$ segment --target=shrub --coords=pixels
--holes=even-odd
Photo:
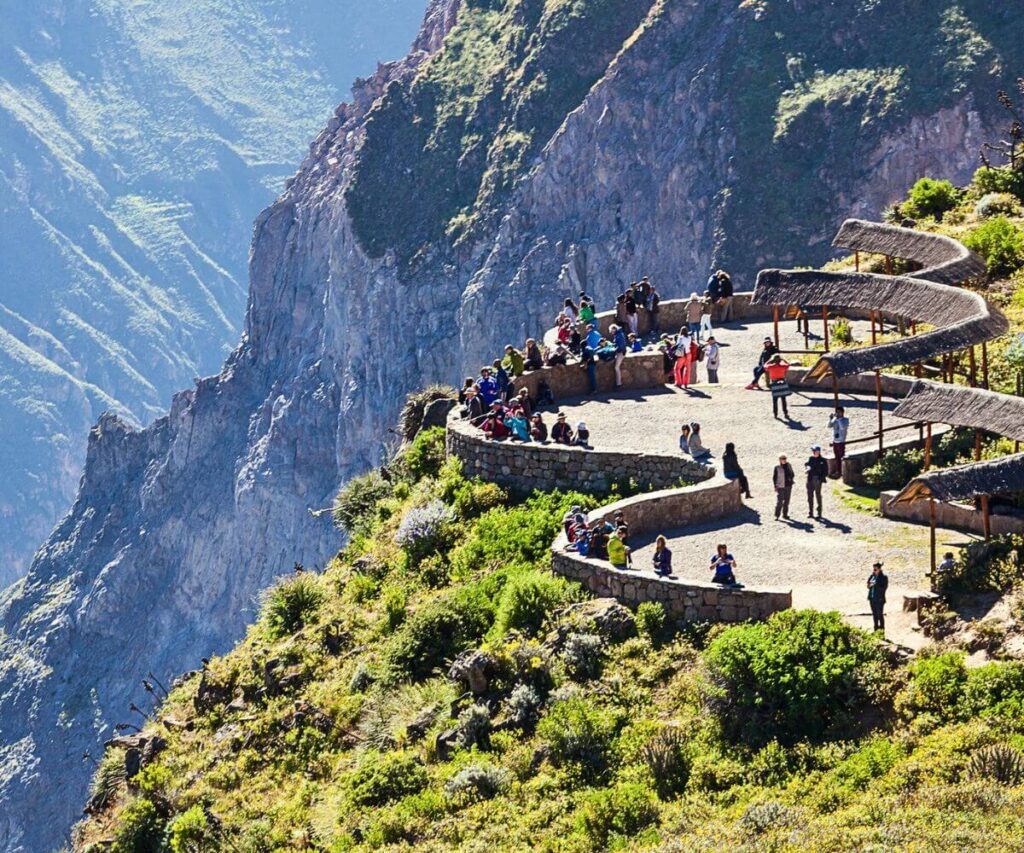
[[[634,782],[622,782],[611,788],[594,791],[585,797],[577,820],[578,825],[594,849],[604,849],[613,838],[630,839],[659,820],[659,811],[657,802],[646,787]]]
[[[1011,194],[1024,201],[1024,169],[1012,169],[1008,166],[996,167],[983,166],[975,172],[972,182],[978,193],[983,195],[991,193],[1006,193]]]
[[[172,820],[168,827],[167,834],[167,845],[172,853],[194,853],[194,851],[216,849],[213,830],[201,806],[195,805],[180,814]]]
[[[317,576],[304,572],[282,580],[270,589],[265,599],[264,612],[268,634],[273,638],[278,638],[292,634],[313,621],[324,599],[324,595]]]
[[[745,770],[744,765],[735,760],[719,754],[707,752],[697,752],[690,770],[690,787],[699,791],[712,792],[725,791],[744,782]]]
[[[505,585],[497,608],[493,633],[497,637],[503,636],[511,630],[517,630],[529,635],[534,635],[541,630],[547,615],[574,597],[575,590],[565,579],[537,571],[528,571],[515,576]]]
[[[509,723],[523,729],[532,727],[536,722],[541,704],[541,699],[537,692],[531,685],[519,684],[514,688],[506,701],[506,707]]]
[[[506,790],[510,781],[509,775],[505,770],[489,765],[472,765],[462,769],[445,783],[445,793],[452,799],[460,803],[465,804],[491,799]]]
[[[942,215],[956,206],[959,202],[960,192],[949,180],[937,180],[925,177],[918,180],[910,189],[907,201],[901,206],[904,214],[915,218],[932,217],[941,219]]]
[[[862,710],[883,686],[881,651],[876,640],[843,622],[838,612],[786,611],[774,615],[765,623],[735,626],[720,633],[705,652],[707,675],[705,702],[718,720],[725,736],[759,747],[774,739],[785,745],[801,739],[820,739],[841,730],[847,734]]]
[[[1017,534],[1007,534],[993,537],[988,541],[971,542],[961,553],[961,558],[951,576],[944,580],[949,590],[957,592],[977,592],[988,591],[1007,592],[1024,580],[1024,536]]]
[[[642,602],[638,607],[635,616],[637,630],[640,636],[647,638],[654,645],[661,640],[664,634],[666,622],[666,614],[664,606],[661,602]]]
[[[365,662],[360,662],[357,666],[350,679],[348,689],[350,693],[361,693],[366,691],[374,682],[374,678],[369,668]]]
[[[404,453],[404,459],[406,470],[413,481],[418,481],[426,477],[437,477],[445,460],[445,431],[443,427],[432,427],[418,433]]]
[[[793,809],[775,801],[768,801],[752,804],[747,807],[740,819],[739,824],[744,831],[751,835],[760,835],[775,829],[789,827],[795,822],[795,813]]]
[[[692,751],[687,739],[679,729],[672,727],[665,727],[643,747],[642,753],[644,761],[653,778],[658,795],[664,800],[680,793],[684,790],[689,780],[692,761]]]
[[[911,680],[897,698],[897,707],[908,719],[928,713],[941,720],[953,720],[961,715],[964,690],[967,680],[967,672],[963,654],[959,652],[949,652],[929,657],[919,658],[909,666]]]
[[[593,780],[601,777],[608,768],[611,750],[619,723],[612,715],[580,697],[570,697],[554,704],[538,726],[538,736],[549,746],[551,761],[557,767],[564,767],[578,772],[584,779]]]
[[[867,483],[881,490],[900,489],[923,470],[924,462],[924,456],[923,451],[916,449],[904,450],[892,449],[885,452],[877,462],[864,470],[863,475]]]
[[[439,500],[433,500],[424,506],[410,508],[403,518],[395,535],[395,543],[404,549],[414,564],[418,563],[429,554],[437,550],[454,517],[452,510]]]
[[[850,790],[864,790],[871,781],[882,776],[907,755],[906,747],[883,736],[871,739],[837,765],[831,773],[832,780],[843,788]]]
[[[561,654],[561,658],[570,677],[578,681],[588,680],[597,676],[600,671],[603,654],[603,641],[599,636],[591,634],[571,633],[567,638]]]
[[[494,614],[486,587],[480,584],[472,584],[441,596],[410,616],[390,639],[384,651],[384,662],[392,679],[425,677],[462,651],[479,642],[492,625]]]
[[[1024,266],[1024,230],[1013,224],[1004,216],[998,216],[984,222],[965,237],[963,241],[966,246],[985,258],[987,272],[992,276],[1006,276]]]
[[[399,587],[392,586],[386,589],[383,597],[384,615],[384,622],[387,633],[392,633],[405,621],[407,602],[405,591]]]
[[[1005,744],[996,744],[978,749],[972,756],[968,766],[968,773],[971,777],[987,780],[993,780],[1003,785],[1012,786],[1024,784],[1024,755],[1018,750]]]
[[[490,714],[486,705],[480,704],[473,704],[461,712],[457,721],[456,734],[458,745],[465,749],[477,746],[483,749],[489,749],[491,726]]]
[[[112,853],[157,853],[163,849],[164,827],[164,820],[151,800],[140,798],[128,805],[121,814],[111,847]]]
[[[842,346],[847,346],[852,345],[855,341],[852,327],[848,319],[841,317],[836,319],[832,325],[831,334],[831,339],[832,343]]]
[[[336,497],[333,512],[335,524],[350,535],[368,532],[372,527],[378,503],[390,494],[390,487],[377,470],[361,476],[354,478],[344,485]]]
[[[351,781],[352,796],[356,804],[370,806],[379,806],[422,790],[428,782],[427,772],[414,756],[401,752],[384,754],[372,753],[367,756],[353,774]]]
[[[119,749],[107,749],[104,753],[102,758],[93,777],[90,790],[90,805],[95,810],[103,810],[111,803],[125,781],[125,763],[124,752]]]
[[[1015,216],[1020,215],[1021,211],[1020,201],[1014,196],[1008,193],[987,193],[975,204],[974,213],[980,218],[989,218],[1000,215]]]
[[[1017,661],[1002,663],[994,662],[968,671],[964,692],[965,713],[972,716],[996,714],[1008,717],[1016,717],[1024,713],[1024,663]]]

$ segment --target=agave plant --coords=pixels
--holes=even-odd
[[[1006,744],[996,744],[978,749],[972,756],[968,766],[969,775],[976,778],[989,779],[1008,786],[1015,786],[1024,783],[1024,755],[1018,750]]]

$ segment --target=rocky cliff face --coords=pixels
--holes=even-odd
[[[340,107],[281,198],[258,218],[251,257],[249,303],[243,340],[220,374],[176,395],[169,414],[139,433],[111,415],[93,428],[80,496],[25,578],[0,604],[0,847],[35,851],[57,844],[83,800],[88,768],[81,760],[144,695],[138,682],[150,669],[163,679],[230,645],[252,618],[256,593],[296,561],[319,566],[340,543],[327,522],[306,511],[326,504],[344,478],[375,463],[406,392],[433,380],[457,381],[503,344],[541,331],[561,298],[584,287],[606,302],[628,278],[650,273],[669,297],[700,286],[711,266],[727,264],[743,288],[762,264],[813,263],[828,254],[827,239],[844,216],[874,214],[924,172],[966,179],[981,140],[995,131],[982,103],[1019,58],[1021,23],[980,4],[836,3],[675,0],[623,4],[613,16],[609,0],[473,2],[434,0],[410,56],[357,85],[353,102]]]

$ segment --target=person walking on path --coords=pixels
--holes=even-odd
[[[752,498],[749,486],[749,482],[742,469],[738,461],[734,443],[731,442],[726,444],[722,459],[723,476],[731,480],[738,480],[743,495],[748,499]]]
[[[795,479],[795,473],[786,456],[779,456],[779,463],[774,467],[772,478],[773,486],[776,493],[775,519],[779,520],[780,516],[784,519],[789,519],[789,508],[792,490]]]
[[[832,443],[833,455],[837,463],[841,477],[842,471],[842,462],[845,456],[845,449],[849,427],[849,420],[845,415],[844,407],[837,406],[834,413],[830,414],[828,424],[832,432]]]
[[[828,476],[828,461],[821,455],[821,446],[816,444],[811,447],[811,455],[805,464],[807,496],[808,500],[808,517],[815,517],[815,499],[817,504],[817,512],[816,516],[819,520],[822,515],[822,487]]]
[[[888,577],[882,572],[883,564],[879,560],[873,564],[872,571],[867,580],[867,597],[870,605],[873,621],[873,631],[880,631],[884,634],[885,627],[884,618],[884,609],[886,601],[886,593],[888,586]]]
[[[615,385],[616,390],[622,388],[622,383],[621,366],[626,356],[628,344],[625,332],[622,328],[616,325],[612,325],[610,329],[612,336],[612,342],[614,349],[614,363]]]
[[[763,342],[763,347],[759,357],[758,363],[753,370],[753,378],[751,383],[745,387],[749,390],[756,390],[761,377],[765,372],[765,367],[769,360],[776,355],[779,351],[770,337],[766,337]]]
[[[790,365],[778,354],[774,354],[765,365],[765,372],[769,378],[769,389],[772,395],[773,416],[777,419],[779,405],[781,401],[784,418],[789,420],[787,401],[792,392],[786,380],[786,374]]]
[[[716,552],[711,558],[711,568],[714,572],[712,583],[730,586],[736,586],[735,572],[737,563],[725,544],[718,544]]]
[[[708,376],[708,382],[712,384],[719,384],[718,373],[720,365],[720,348],[714,336],[709,334],[705,349],[705,365]]]
[[[696,337],[699,342],[701,325],[701,318],[703,311],[703,301],[699,295],[695,292],[691,292],[690,297],[685,306],[685,310],[687,325],[690,336]]]
[[[612,565],[617,569],[624,570],[630,567],[631,559],[631,550],[627,544],[627,535],[628,531],[625,526],[619,526],[609,539],[607,544],[608,558]]]
[[[669,577],[672,573],[672,552],[667,546],[665,535],[660,535],[656,537],[655,550],[652,558],[654,573],[661,577]]]

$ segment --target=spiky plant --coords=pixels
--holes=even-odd
[[[972,756],[968,766],[968,774],[975,778],[992,780],[1007,786],[1015,786],[1024,783],[1024,755],[1018,750],[1006,744],[996,744],[978,749]]]

